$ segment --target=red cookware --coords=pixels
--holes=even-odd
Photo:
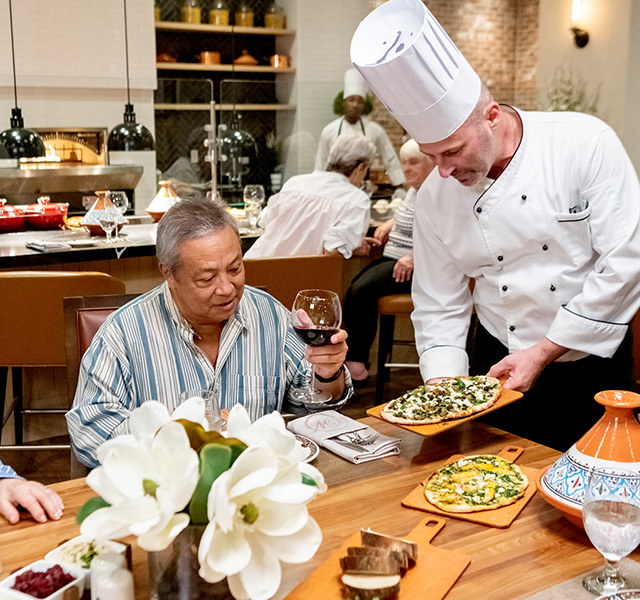
[[[68,204],[64,203],[50,203],[50,198],[47,196],[38,197],[38,203],[29,205],[26,210],[27,223],[29,227],[36,229],[53,229],[65,226]]]
[[[6,205],[6,199],[0,198],[0,233],[17,231],[21,227],[24,225],[25,221],[24,211],[22,208]]]

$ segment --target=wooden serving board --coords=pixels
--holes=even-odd
[[[428,481],[428,477],[408,494],[401,502],[403,506],[425,511],[439,515],[450,517],[498,528],[508,528],[536,492],[536,477],[539,469],[518,465],[528,479],[529,484],[524,495],[512,504],[491,510],[466,513],[457,513],[444,511],[429,502],[424,493],[424,487]],[[517,446],[507,446],[498,453],[499,456],[513,462],[523,453],[524,449]],[[457,454],[444,462],[440,466],[463,457],[464,455]]]
[[[399,600],[412,600],[418,598],[422,600],[441,600],[448,592],[470,563],[472,559],[465,554],[451,550],[432,546],[430,542],[446,524],[446,520],[433,516],[429,516],[421,521],[408,535],[403,537],[418,544],[418,557],[417,564],[406,572],[401,581]],[[354,534],[317,569],[287,596],[285,600],[339,600],[343,598],[340,579],[342,574],[339,559],[347,554],[347,547],[361,545],[360,531]],[[392,534],[388,532],[378,532]]]
[[[392,423],[394,425],[424,436],[432,436],[487,414],[519,399],[523,396],[522,392],[512,390],[503,388],[500,397],[490,408],[463,418],[436,423],[423,425],[407,425]],[[385,403],[371,408],[366,411],[368,415],[389,422],[382,418],[381,411],[388,403]]]

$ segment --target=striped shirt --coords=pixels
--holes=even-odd
[[[186,390],[209,389],[215,393],[221,408],[229,409],[236,403],[243,403],[252,420],[275,410],[292,410],[288,395],[290,389],[303,386],[309,377],[310,365],[304,358],[305,346],[295,334],[290,324],[290,313],[283,305],[266,293],[247,286],[234,316],[227,321],[221,333],[218,355],[215,368],[204,352],[194,344],[194,331],[180,313],[165,283],[131,302],[109,316],[94,338],[82,360],[78,384],[72,409],[66,414],[72,445],[80,461],[92,467],[98,466],[96,450],[107,439],[129,432],[128,417],[132,410],[148,400],[158,400],[167,406],[170,412],[180,403],[179,395]],[[349,380],[349,385],[338,407],[352,394]]]
[[[411,252],[413,248],[413,225],[417,192],[416,188],[410,188],[407,193],[404,199],[394,212],[394,224],[383,252],[383,256],[394,259],[399,259]]]
[[[17,474],[13,469],[13,468],[8,465],[6,465],[0,461],[0,479],[11,478],[20,478]]]

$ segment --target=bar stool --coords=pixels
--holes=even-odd
[[[15,445],[0,446],[1,450],[68,449],[70,445],[42,445],[24,444],[23,431],[23,416],[38,414],[52,415],[65,413],[69,407],[23,409],[22,389],[23,367],[62,367],[66,366],[65,345],[65,336],[63,320],[63,298],[73,296],[84,296],[125,293],[125,283],[105,273],[96,272],[15,271],[11,272],[0,272],[0,295],[3,305],[0,315],[0,410],[3,417],[3,426],[13,411],[15,426]],[[7,377],[9,366],[12,370],[12,406],[4,419],[5,399],[7,393]]]
[[[415,345],[415,340],[394,339],[395,321],[396,316],[410,316],[413,310],[411,295],[407,293],[384,296],[378,299],[378,312],[380,319],[378,353],[376,388],[376,404],[383,403],[384,385],[389,380],[391,368],[419,368],[419,364],[409,363],[391,363],[393,345]]]

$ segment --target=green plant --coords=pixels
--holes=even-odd
[[[558,68],[555,73],[547,91],[545,98],[542,102],[542,109],[550,111],[572,111],[585,113],[596,115],[600,92],[600,85],[597,86],[595,90],[589,90],[586,82],[576,73],[572,70],[567,71],[562,68]]]

